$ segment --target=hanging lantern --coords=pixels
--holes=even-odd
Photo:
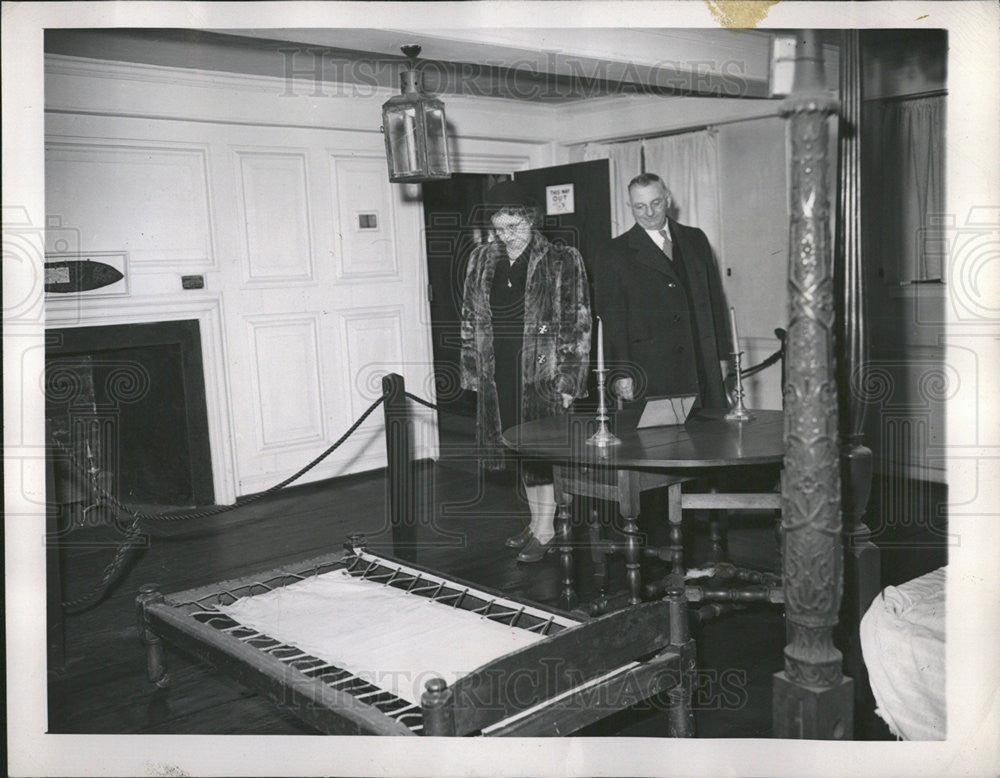
[[[421,47],[416,45],[402,46],[402,50],[409,60],[409,66],[401,75],[402,93],[391,98],[382,105],[383,124],[390,181],[395,183],[416,182],[450,178],[451,174],[448,154],[444,105],[440,100],[423,94],[420,85],[420,76],[416,66]]]

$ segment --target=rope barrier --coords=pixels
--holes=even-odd
[[[66,455],[72,465],[97,494],[100,500],[119,514],[125,514],[132,518],[123,539],[116,548],[111,561],[105,568],[98,583],[88,594],[62,603],[64,611],[71,615],[79,614],[95,606],[105,599],[123,570],[130,551],[146,539],[140,522],[177,522],[210,517],[244,507],[280,490],[292,483],[321,462],[344,443],[371,414],[384,402],[385,397],[378,397],[358,418],[342,436],[321,454],[294,474],[264,491],[237,500],[234,504],[217,506],[204,510],[179,514],[148,514],[133,510],[97,484],[96,477],[79,463],[71,450],[58,441],[53,442]],[[433,404],[407,393],[408,397],[429,407],[436,408]]]
[[[412,394],[409,392],[404,392],[404,394],[407,398],[416,402],[421,405],[433,410],[438,410],[438,405],[429,401]]]

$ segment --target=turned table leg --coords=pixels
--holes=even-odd
[[[683,519],[682,504],[681,483],[677,482],[667,487],[669,534],[672,574],[683,576],[685,572],[683,560],[683,534],[682,523]]]
[[[578,599],[574,584],[571,512],[572,496],[564,487],[562,467],[553,467],[554,490],[557,506],[555,521],[560,557],[561,584],[560,605],[565,609],[572,609],[577,605]]]

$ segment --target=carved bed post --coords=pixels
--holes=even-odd
[[[833,332],[834,316],[828,185],[828,117],[837,110],[837,101],[824,90],[822,47],[816,31],[804,31],[798,39],[793,93],[782,105],[792,145],[789,274],[789,319],[784,432],[785,451],[782,496],[783,560],[787,634],[783,671],[775,674],[773,694],[774,736],[782,738],[839,739],[851,737],[853,728],[853,683],[841,673],[842,654],[832,642],[842,593],[843,557],[841,530],[837,396],[834,369]]]
[[[416,519],[414,493],[415,488],[412,461],[408,401],[406,397],[404,380],[401,375],[390,373],[382,378],[384,402],[385,434],[387,453],[387,513],[389,518],[394,556],[414,562],[416,555]]]
[[[845,646],[847,671],[855,679],[858,698],[867,697],[866,671],[860,649],[859,628],[860,620],[880,589],[880,551],[871,541],[871,532],[863,520],[870,495],[873,465],[871,449],[863,445],[865,405],[857,388],[865,386],[868,354],[861,224],[862,171],[860,158],[862,94],[860,35],[859,30],[844,30],[842,34],[840,61],[841,128],[839,135],[840,149],[835,277],[838,308],[838,382],[842,445],[841,456],[845,554],[845,585],[841,621],[846,640]]]

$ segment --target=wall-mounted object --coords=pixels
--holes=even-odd
[[[420,84],[420,74],[415,65],[422,47],[408,44],[401,49],[409,60],[408,68],[401,74],[401,94],[390,98],[382,107],[382,130],[384,134],[390,182],[408,183],[450,178],[451,174],[447,143],[445,110],[442,102],[423,93]]]
[[[46,295],[74,295],[78,297],[101,297],[124,296],[129,294],[127,271],[128,256],[126,252],[75,252],[64,254],[47,254],[44,269],[44,288]]]
[[[567,184],[546,186],[546,215],[573,214],[575,209],[574,196],[574,185],[571,183]]]
[[[377,231],[379,227],[378,222],[378,214],[374,212],[356,213],[356,226],[359,231]]]
[[[201,289],[205,287],[204,275],[183,275],[181,278],[182,284],[182,288],[186,290],[191,289]]]

